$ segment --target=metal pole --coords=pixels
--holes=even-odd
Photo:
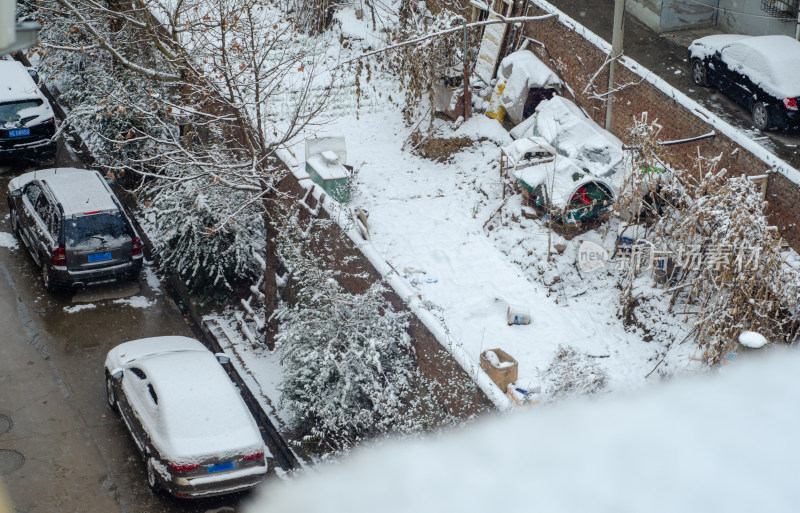
[[[796,32],[795,36],[798,41],[800,41],[800,8],[798,11],[797,25],[796,28]]]
[[[616,59],[623,53],[623,24],[625,5],[625,0],[615,0],[614,20],[612,40],[611,62],[609,68],[609,78],[607,100],[607,105],[605,126],[606,130],[611,130],[612,118],[612,92],[614,88],[614,79]]]
[[[463,96],[464,110],[463,115],[464,121],[468,120],[470,116],[471,98],[469,87],[469,76],[467,52],[467,22],[465,18],[463,26],[463,53],[462,57],[463,77],[463,81],[464,91]]]

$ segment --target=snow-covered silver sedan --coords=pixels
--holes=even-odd
[[[109,405],[118,411],[145,460],[148,484],[156,491],[163,490],[177,497],[205,497],[229,493],[249,488],[262,481],[267,471],[266,450],[257,425],[241,396],[223,369],[224,355],[214,355],[197,340],[176,336],[163,336],[126,342],[109,351],[105,364],[106,389]]]

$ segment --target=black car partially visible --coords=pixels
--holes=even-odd
[[[752,116],[753,125],[762,131],[774,128],[787,129],[800,127],[800,42],[787,36],[752,36],[725,34],[709,36],[693,41],[689,48],[692,78],[695,84],[702,86],[713,86],[750,111]]]
[[[12,60],[0,59],[0,156],[28,152],[53,152],[56,144],[52,139],[56,131],[55,115],[48,101],[36,84],[28,70],[20,63]]]

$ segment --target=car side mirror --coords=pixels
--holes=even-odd
[[[22,195],[22,190],[23,189],[19,188],[11,191],[12,198],[13,197],[21,197]]]
[[[216,357],[219,363],[224,365],[230,363],[230,358],[227,354],[223,353],[215,353],[215,357]]]
[[[111,372],[111,376],[116,380],[121,380],[123,376],[123,369],[121,368],[117,368],[112,371]]]
[[[29,68],[27,70],[29,74],[36,84],[39,84],[39,76],[37,71]]]

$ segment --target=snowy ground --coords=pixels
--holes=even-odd
[[[554,251],[547,263],[547,230],[537,221],[521,217],[521,196],[513,196],[503,207],[498,165],[500,147],[512,141],[507,132],[498,122],[478,114],[453,132],[452,125],[439,120],[436,138],[468,137],[477,142],[443,163],[414,155],[407,140],[411,131],[403,122],[401,108],[388,99],[403,97],[385,74],[372,77],[380,86],[362,91],[361,109],[355,113],[355,99],[348,86],[326,112],[321,129],[305,136],[345,135],[349,164],[356,167],[355,189],[348,208],[359,207],[369,213],[370,245],[404,280],[405,289],[412,291],[440,322],[445,345],[451,344],[476,365],[483,350],[501,348],[519,361],[519,379],[540,382],[546,390],[557,388],[565,378],[550,366],[560,346],[570,347],[581,356],[586,372],[598,371],[605,376],[604,391],[626,390],[642,386],[659,378],[699,370],[693,343],[680,344],[687,332],[682,320],[673,317],[661,318],[655,313],[647,323],[648,333],[634,327],[626,330],[618,314],[618,271],[609,269],[582,276],[575,264],[577,248],[582,240],[592,240],[613,252],[617,226],[586,233],[567,241],[554,234],[552,242],[567,245],[562,255]],[[291,424],[290,414],[280,408],[278,385],[281,380],[280,351],[269,353],[253,346],[240,335],[230,312],[210,318],[226,334],[238,368],[278,427]],[[529,326],[508,326],[505,313],[510,304],[529,308],[534,321]],[[643,300],[644,308],[653,307],[655,312],[663,310],[658,293],[645,279],[642,289],[653,298]],[[345,11],[339,13],[346,36],[358,33],[359,22]],[[290,149],[295,158],[287,160],[303,169],[304,141],[300,140]],[[364,45],[371,39],[367,29],[362,41]],[[646,377],[662,358],[657,372]],[[358,53],[358,43],[353,43],[350,52]]]
[[[521,217],[521,196],[514,196],[496,213],[502,202],[498,173],[499,147],[511,141],[507,133],[496,121],[477,114],[448,137],[468,136],[482,142],[462,151],[445,164],[414,156],[401,148],[407,134],[400,112],[386,112],[341,118],[324,127],[327,134],[347,133],[348,157],[357,168],[357,192],[350,203],[368,212],[372,244],[441,316],[450,337],[477,362],[483,350],[500,347],[518,360],[520,378],[539,379],[545,383],[552,378],[543,374],[561,344],[593,357],[606,376],[606,389],[613,390],[642,386],[668,341],[686,336],[680,323],[669,319],[652,342],[644,342],[644,333],[626,331],[617,315],[618,304],[617,273],[612,269],[581,276],[575,264],[577,248],[582,240],[591,240],[613,251],[617,230],[610,230],[607,235],[593,231],[567,241],[554,234],[553,242],[566,243],[567,249],[547,264],[547,229],[539,222]],[[674,345],[665,363],[671,374],[697,368],[691,344]],[[506,312],[509,305],[529,307],[534,322],[527,326],[507,326]]]

